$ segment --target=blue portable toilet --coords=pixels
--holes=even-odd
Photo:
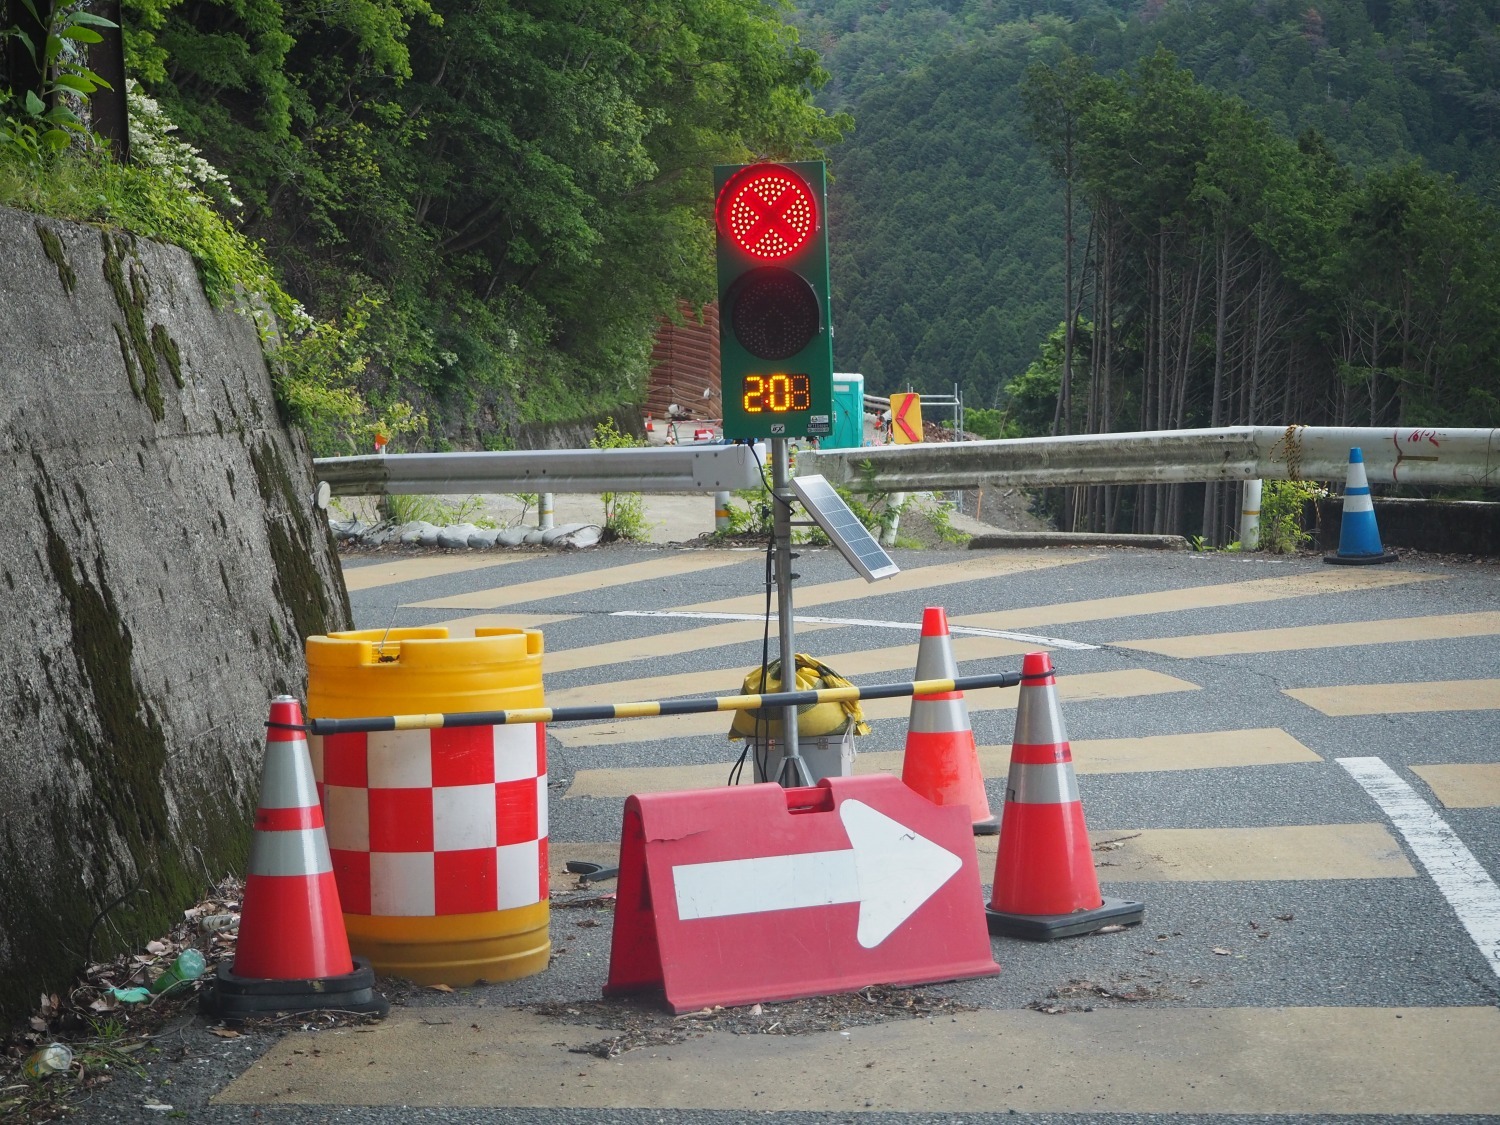
[[[833,373],[833,412],[831,435],[820,443],[822,448],[858,448],[863,445],[864,427],[864,379],[862,374]]]

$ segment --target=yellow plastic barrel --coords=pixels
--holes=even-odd
[[[310,745],[351,951],[370,960],[378,972],[426,984],[463,985],[524,977],[545,969],[550,953],[547,877],[547,784],[544,727],[506,724],[313,737]],[[475,638],[450,638],[443,626],[346,632],[308,638],[308,715],[319,719],[520,709],[544,706],[541,673],[543,639],[540,630],[478,628]]]

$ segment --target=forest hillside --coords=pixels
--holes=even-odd
[[[1175,357],[1186,381],[1150,406],[1114,395],[1108,421],[1118,426],[1257,420],[1423,421],[1492,424],[1496,414],[1494,363],[1500,319],[1491,269],[1500,193],[1500,38],[1493,6],[1474,0],[1221,0],[960,0],[956,2],[801,0],[797,21],[831,73],[820,104],[853,113],[858,128],[833,150],[836,367],[864,372],[871,389],[948,391],[958,382],[971,406],[1001,406],[1024,433],[1104,424],[1061,415],[1045,398],[1057,389],[1069,308],[1086,352],[1107,298],[1109,363],[1116,379],[1141,364]],[[1224,405],[1225,349],[1242,336],[1247,301],[1267,297],[1271,269],[1278,275],[1282,311],[1258,320],[1256,389],[1234,410]],[[1216,372],[1221,398],[1202,386]],[[1067,410],[1088,413],[1081,392]]]

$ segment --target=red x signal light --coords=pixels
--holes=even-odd
[[[720,192],[716,207],[716,219],[720,232],[732,245],[751,257],[768,262],[779,261],[797,254],[815,234],[820,217],[818,205],[807,182],[779,165],[761,164],[748,166],[729,179]]]

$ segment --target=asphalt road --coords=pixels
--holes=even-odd
[[[1023,1112],[1040,1121],[1257,1120],[1485,1120],[1500,1112],[1500,724],[1500,567],[1428,559],[1352,569],[1316,559],[1136,551],[895,552],[902,575],[867,587],[833,551],[803,550],[798,575],[799,648],[863,683],[910,678],[924,606],[945,607],[962,673],[1019,668],[1023,651],[1050,650],[1103,893],[1147,904],[1142,926],[1044,944],[993,938],[1000,974],[921,988],[926,1015],[796,1035],[762,1034],[768,1019],[728,1013],[607,1059],[583,1053],[611,1014],[598,1003],[610,962],[611,906],[556,872],[568,856],[612,860],[621,838],[622,794],[677,788],[683,777],[726,777],[740,744],[726,741],[727,716],[554,726],[548,731],[553,961],[545,973],[448,992],[390,984],[396,1007],[384,1026],[212,1040],[196,1026],[179,1029],[183,1047],[131,1106],[123,1089],[84,1109],[85,1120],[140,1120],[175,1111],[203,1121],[733,1122],[767,1115],[782,1123],[989,1121]],[[381,630],[428,624],[537,626],[545,636],[544,679],[549,704],[733,693],[761,653],[760,625],[749,619],[765,605],[762,554],[615,547],[575,554],[372,556],[345,560],[358,626]],[[995,812],[1005,805],[1004,769],[1015,718],[1013,691],[966,699]],[[900,772],[906,706],[883,709],[858,744],[860,772]],[[656,1005],[614,1002],[629,1020],[683,1029]],[[988,894],[995,844],[979,840],[977,863]]]

